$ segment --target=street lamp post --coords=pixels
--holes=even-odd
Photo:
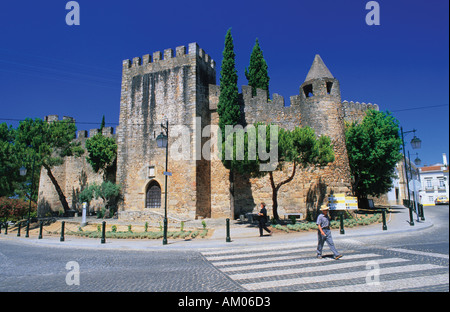
[[[401,132],[402,142],[404,161],[405,174],[408,197],[408,204],[410,207],[410,200],[411,202],[410,196],[409,183],[408,178],[408,174],[406,166],[407,166],[406,159],[406,155],[404,138],[404,134],[413,133],[414,133],[414,137],[411,141],[411,144],[413,149],[417,149],[421,147],[421,140],[415,136],[415,134],[416,130],[414,129],[410,131],[406,131],[404,132],[402,127],[400,127]],[[410,226],[414,226],[413,214],[412,209],[409,207]]]
[[[166,125],[164,126],[161,122],[161,128],[165,130],[165,135],[162,131],[156,139],[158,148],[164,148],[166,149],[166,153],[165,172],[164,171],[165,179],[165,184],[164,215],[164,222],[163,220],[164,225],[163,240],[163,245],[167,245],[167,190],[167,179],[169,174],[167,170],[168,170],[168,137],[169,131],[168,120],[166,120]]]
[[[34,183],[35,163],[35,156],[33,156],[32,170],[31,181],[31,186],[29,202],[28,216],[27,220],[26,233],[25,237],[29,237],[30,216],[31,210],[31,203],[34,187]],[[27,170],[26,168],[22,166],[19,170],[21,176],[25,176],[27,172]]]

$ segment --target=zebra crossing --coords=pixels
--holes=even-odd
[[[338,260],[326,256],[322,259],[316,259],[316,245],[302,246],[289,244],[278,246],[272,246],[240,248],[239,247],[219,250],[208,250],[202,251],[202,256],[215,267],[248,291],[286,291],[343,292],[357,291],[361,292],[398,291],[405,291],[413,288],[442,286],[448,290],[449,279],[448,266],[432,263],[418,263],[408,258],[409,251],[391,249],[395,252],[385,252],[381,250],[353,249],[342,250],[344,257]],[[445,258],[445,255],[431,254],[429,256]]]

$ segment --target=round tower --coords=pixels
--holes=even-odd
[[[325,135],[330,137],[333,146],[335,157],[335,161],[325,168],[321,175],[324,179],[326,184],[332,188],[328,192],[340,193],[344,193],[350,190],[351,180],[350,170],[345,140],[345,131],[343,109],[341,99],[339,82],[330,72],[319,55],[315,55],[313,63],[308,73],[304,83],[300,86],[300,103],[301,125],[313,128],[318,136]]]
[[[309,126],[315,130],[318,135],[326,135],[333,139],[341,138],[344,134],[343,113],[340,91],[339,81],[335,79],[318,54],[316,56],[304,82],[300,87],[301,122],[303,126]]]

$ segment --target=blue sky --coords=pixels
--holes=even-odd
[[[365,22],[367,0],[338,1],[334,0],[312,1],[293,0],[223,1],[156,1],[130,0],[124,1],[80,0],[80,26],[68,26],[65,22],[67,1],[61,0],[31,1],[2,1],[0,13],[0,122],[18,125],[16,120],[53,114],[75,117],[78,129],[97,128],[103,115],[111,126],[118,125],[122,60],[195,42],[216,61],[218,83],[225,33],[231,27],[234,38],[239,86],[247,84],[244,74],[256,36],[259,41],[269,68],[270,92],[283,95],[288,104],[290,96],[298,93],[316,53],[320,55],[332,73],[340,81],[342,100],[377,103],[382,111],[391,110],[406,131],[416,129],[416,134],[422,141],[422,149],[417,151],[424,164],[442,162],[442,153],[449,153],[449,2],[444,0],[418,1],[380,0],[380,26],[368,26]],[[408,145],[414,160],[416,153]],[[406,138],[408,142],[413,138],[410,133]]]

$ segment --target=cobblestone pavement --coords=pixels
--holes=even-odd
[[[426,216],[434,220],[433,225],[419,230],[405,231],[395,231],[394,222],[389,225],[390,231],[377,236],[380,230],[357,230],[363,236],[333,234],[336,246],[345,256],[340,260],[315,258],[315,236],[309,234],[294,236],[252,238],[242,237],[231,243],[209,240],[168,245],[163,248],[159,244],[148,249],[146,241],[125,241],[110,243],[112,250],[90,240],[69,240],[63,243],[49,239],[44,242],[1,234],[0,241],[0,291],[53,291],[76,292],[92,291],[103,292],[107,291],[196,292],[250,292],[323,291],[449,291],[449,253],[448,206],[442,207],[427,208]],[[331,254],[325,245],[324,254]],[[404,220],[397,218],[402,224]]]
[[[38,247],[7,242],[0,242],[0,291],[116,291],[187,292],[243,291],[239,286],[212,267],[197,251],[169,251],[153,252],[143,251],[72,249],[66,248]],[[65,279],[73,280],[73,266],[66,270],[66,265],[74,260],[79,266],[79,285],[68,285]]]
[[[290,244],[282,246],[272,246],[264,248],[246,249],[231,249],[224,251],[206,251],[202,254],[216,267],[247,290],[268,292],[273,291],[312,291],[316,292],[357,291],[369,292],[374,291],[449,291],[449,261],[448,254],[433,253],[401,248],[374,248],[363,246],[352,239],[349,243],[342,240],[339,245],[339,251],[344,254],[343,258],[334,261],[331,251],[320,260],[315,257],[315,246],[301,246]]]

